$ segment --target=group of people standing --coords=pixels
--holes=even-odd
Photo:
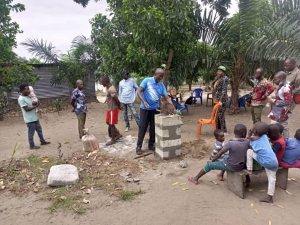
[[[129,131],[130,127],[130,124],[128,116],[128,109],[130,109],[133,116],[139,129],[136,151],[138,155],[142,154],[142,146],[144,138],[148,128],[149,128],[149,135],[148,150],[155,151],[155,119],[155,114],[159,113],[158,111],[160,98],[163,96],[167,102],[172,104],[165,87],[161,81],[162,81],[164,74],[164,70],[160,68],[157,68],[153,77],[148,77],[143,80],[139,87],[136,83],[135,80],[129,77],[129,72],[125,70],[122,73],[122,79],[119,84],[119,93],[117,94],[116,88],[112,85],[108,76],[101,77],[101,83],[106,89],[106,101],[107,105],[106,118],[106,122],[108,126],[108,132],[111,139],[110,141],[106,143],[107,146],[115,144],[118,139],[123,138],[116,126],[118,123],[118,118],[119,110],[124,110],[125,132]],[[87,110],[86,103],[86,98],[83,92],[83,82],[79,79],[76,83],[78,87],[72,92],[71,99],[71,104],[74,108],[74,111],[78,119],[79,138],[82,138]],[[137,95],[140,100],[140,118],[134,105]]]
[[[295,107],[296,98],[300,93],[300,71],[296,66],[296,62],[294,58],[287,58],[284,63],[285,71],[280,71],[275,74],[273,82],[276,86],[276,89],[264,76],[265,70],[261,68],[256,69],[255,74],[254,88],[253,89],[250,100],[246,102],[247,106],[251,108],[251,112],[253,124],[260,122],[263,109],[267,104],[271,104],[270,112],[268,115],[272,123],[279,123],[284,126],[283,136],[288,139],[289,135],[289,122],[292,112]],[[213,87],[213,100],[215,104],[219,103],[221,106],[218,112],[216,122],[217,128],[223,131],[226,136],[227,130],[225,118],[225,113],[228,99],[227,90],[229,80],[226,74],[226,69],[223,65],[217,68],[217,75],[212,83]]]

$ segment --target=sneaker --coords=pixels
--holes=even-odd
[[[126,127],[125,132],[128,132],[129,131],[129,127]]]
[[[141,147],[136,147],[136,153],[137,155],[141,155],[142,153]]]
[[[30,147],[30,149],[40,149],[40,147],[38,146],[34,146]]]
[[[51,143],[52,142],[48,142],[46,141],[40,144],[43,145],[47,145]]]

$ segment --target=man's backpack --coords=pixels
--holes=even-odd
[[[185,102],[185,104],[189,105],[193,104],[193,97],[192,96],[188,98]]]

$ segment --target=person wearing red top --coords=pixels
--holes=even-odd
[[[254,88],[252,92],[251,108],[252,120],[254,125],[257,122],[261,122],[261,118],[263,107],[264,109],[265,104],[264,100],[274,91],[274,87],[273,86],[268,80],[264,78],[264,69],[262,68],[258,68],[255,72],[255,83]],[[248,107],[249,106],[251,104],[247,103]]]
[[[270,123],[269,128],[268,136],[272,145],[272,148],[277,157],[278,163],[280,163],[285,150],[286,144],[285,140],[284,139],[281,135],[280,133],[280,129],[278,125],[276,124],[271,124]]]

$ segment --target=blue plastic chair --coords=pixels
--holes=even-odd
[[[176,100],[176,102],[179,102],[178,98],[179,99],[178,97],[174,98],[172,95],[168,94],[168,95],[171,99],[172,100]]]
[[[175,105],[178,111],[179,109],[180,113],[181,111],[186,109],[187,111],[187,115],[188,113],[188,106],[185,104],[183,105],[177,102],[176,100],[172,99],[172,100],[173,105]]]
[[[243,107],[243,109],[244,107],[246,112],[245,96],[246,96],[246,95],[240,97],[238,99],[239,108]],[[230,108],[231,106],[231,98],[229,98],[229,100],[227,104],[227,108]]]
[[[202,96],[203,90],[201,88],[197,88],[195,89],[194,89],[191,95],[191,96],[193,99],[193,104],[197,103],[196,102],[196,99],[199,98],[202,106]]]

